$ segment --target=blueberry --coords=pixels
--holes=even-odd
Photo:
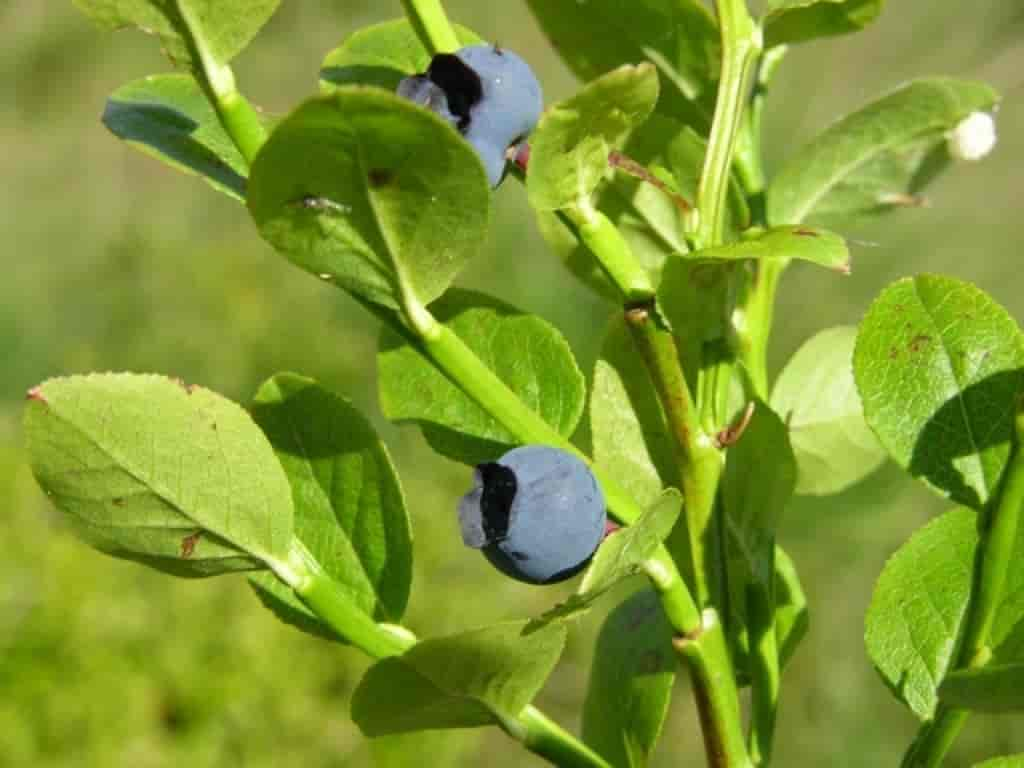
[[[529,66],[523,59],[510,51],[489,45],[475,45],[463,48],[454,54],[439,54],[434,57],[426,73],[405,78],[399,84],[397,94],[422,105],[438,114],[456,127],[475,149],[485,167],[491,187],[497,187],[504,175],[507,149],[525,136],[537,125],[543,106],[541,87]]]
[[[551,447],[532,445],[513,449],[493,463],[480,464],[476,469],[473,489],[461,499],[458,510],[462,539],[467,546],[481,550],[492,564],[508,576],[528,583],[545,584],[564,580],[584,569],[604,537],[606,518],[605,501],[596,480],[587,465],[571,454]]]

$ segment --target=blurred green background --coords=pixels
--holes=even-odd
[[[374,323],[350,299],[289,266],[258,239],[243,208],[194,179],[173,172],[113,139],[98,122],[106,94],[127,80],[168,69],[153,40],[133,33],[99,34],[66,2],[0,1],[0,71],[6,71],[6,98],[0,99],[0,229],[4,234],[0,314],[0,766],[362,766],[533,765],[537,762],[498,732],[480,731],[366,742],[347,718],[349,696],[366,664],[358,653],[301,635],[264,612],[240,578],[183,583],[95,553],[72,539],[26,469],[19,426],[24,392],[47,376],[93,370],[157,371],[199,382],[244,403],[262,380],[278,370],[298,370],[353,398],[377,423],[403,475],[418,540],[410,625],[423,635],[538,613],[572,587],[532,588],[503,579],[460,545],[453,511],[470,471],[432,455],[416,431],[384,424],[375,406]],[[813,331],[837,323],[856,323],[881,287],[902,275],[934,270],[974,281],[1023,318],[1021,178],[1024,162],[1024,22],[1020,0],[984,0],[971,4],[902,0],[866,33],[795,49],[780,75],[767,125],[769,167],[843,112],[912,76],[938,73],[989,79],[1006,94],[999,116],[1001,141],[994,155],[978,165],[959,167],[931,190],[932,207],[898,213],[857,234],[852,277],[796,266],[784,283],[772,356],[774,371]],[[943,506],[889,466],[841,497],[795,502],[780,535],[802,572],[812,608],[812,632],[785,674],[777,765],[894,765],[916,725],[886,691],[862,651],[862,619],[874,581],[886,558],[909,533]],[[461,283],[495,293],[554,322],[569,337],[585,370],[592,366],[606,316],[615,309],[586,294],[547,253],[527,210],[522,187],[511,182],[498,192],[493,235]],[[398,0],[290,0],[236,65],[242,87],[271,113],[284,112],[314,88],[321,56],[359,26],[401,15]],[[571,93],[574,85],[521,2],[495,3],[448,0],[451,17],[531,59],[543,79],[548,101]],[[577,728],[594,634],[611,599],[574,630],[565,659],[541,696],[541,704],[568,727]],[[950,761],[950,766],[1024,747],[1020,720],[976,717]],[[703,764],[695,714],[682,682],[655,765]]]

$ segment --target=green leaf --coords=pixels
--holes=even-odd
[[[95,374],[49,380],[31,391],[24,421],[29,457],[38,482],[69,519],[78,534],[95,548],[114,556],[134,560],[177,575],[202,576],[259,567],[286,559],[292,539],[293,511],[287,480],[267,440],[243,409],[210,391],[153,375]]]
[[[417,309],[439,297],[487,238],[490,192],[483,168],[472,147],[440,118],[406,100],[374,88],[345,85],[329,96],[307,101],[279,124],[256,158],[250,178],[248,206],[263,236],[296,264],[369,301],[391,308]]]
[[[1010,756],[1004,756],[991,759],[975,765],[973,768],[1024,768],[1024,754]]]
[[[689,249],[685,239],[687,211],[666,192],[621,170],[616,170],[612,177],[597,189],[594,205],[615,224],[628,242],[634,255],[647,270],[656,284],[663,266],[672,256],[686,253]],[[680,198],[692,205],[695,201],[706,150],[706,141],[686,125],[656,113],[631,134],[622,154],[643,167]],[[601,295],[617,303],[621,301],[621,292],[612,285],[588,248],[582,244],[571,225],[552,211],[537,211],[541,234],[575,276]],[[736,178],[731,185],[726,216],[727,239],[734,240],[749,224],[749,210]]]
[[[527,178],[527,189],[531,205],[538,210],[556,210],[590,204],[590,197],[609,172],[609,153],[622,148],[632,131],[649,117],[658,99],[658,78],[653,65],[623,66],[589,83],[573,97],[553,105],[546,110],[530,140],[530,160]]]
[[[932,718],[937,702],[937,688],[956,660],[957,637],[966,615],[977,544],[976,515],[972,510],[960,508],[939,517],[917,532],[888,561],[876,585],[866,617],[865,643],[873,664],[896,695],[923,721]]]
[[[566,601],[545,613],[539,621],[549,621],[574,617],[587,611],[598,598],[620,582],[642,572],[644,562],[650,558],[661,543],[669,536],[679,518],[682,508],[682,498],[678,491],[670,488],[665,490],[644,512],[637,521],[608,535],[597,551],[581,582],[578,591]]]
[[[1000,713],[1005,712],[1018,712],[1024,710],[1024,664],[996,664],[976,669],[952,671],[944,680],[938,691],[939,699],[944,703],[955,708],[975,711]]]
[[[702,130],[709,126],[715,98],[715,84],[721,59],[719,35],[715,20],[699,0],[589,0],[583,4],[576,0],[528,0],[528,4],[555,48],[576,76],[587,82],[623,65],[647,61],[655,65],[666,82],[658,109]]]
[[[771,397],[772,408],[787,422],[798,468],[796,494],[827,495],[844,490],[876,470],[884,460],[886,453],[866,424],[854,380],[852,362],[857,329],[851,326],[841,326],[821,331],[805,343],[789,361],[776,382]]]
[[[401,656],[384,659],[370,668],[355,691],[352,700],[352,719],[368,737],[428,729],[476,727],[510,722],[517,717],[536,695],[556,664],[564,646],[566,631],[563,624],[553,623],[530,630],[526,622],[510,622],[454,635],[423,640]]]
[[[902,280],[888,287],[870,308],[861,326],[854,355],[854,373],[867,421],[895,462],[952,500],[978,509],[987,503],[996,490],[1010,450],[1015,410],[1023,388],[1024,343],[1015,320],[978,288],[948,277],[921,276]]]
[[[972,112],[993,109],[998,97],[995,91],[983,83],[936,78],[913,81],[842,119],[795,153],[768,187],[768,221],[773,225],[793,225],[806,222],[827,226],[841,226],[855,219],[914,203],[921,188],[951,162],[945,145],[947,133]]]
[[[613,534],[608,536],[599,548],[581,583],[579,594],[585,597],[595,596],[606,591],[622,580],[640,573],[644,562],[650,558],[675,526],[682,510],[682,498],[677,490],[670,488],[662,492],[653,504],[649,506],[635,523],[621,528]]]
[[[100,26],[111,30],[130,26],[158,36],[163,50],[173,63],[183,66],[197,66],[196,49],[201,47],[218,63],[225,64],[246,48],[251,41],[276,10],[281,0],[162,0],[73,0],[74,4]]]
[[[430,55],[407,20],[402,18],[359,29],[325,57],[320,70],[320,84],[322,92],[329,93],[339,86],[350,84],[374,85],[393,92],[401,79],[409,75],[426,72],[431,60]],[[467,28],[456,25],[454,30],[462,45],[471,45],[483,42],[476,34]]]
[[[775,575],[774,561],[775,535],[778,520],[792,496],[796,481],[796,462],[785,425],[766,403],[756,401],[752,418],[736,444],[729,448],[722,483],[722,495],[727,524],[734,535],[729,540],[737,546],[735,554],[742,563],[742,572],[749,576],[740,583],[748,583],[751,579],[770,593],[773,587]]]
[[[689,259],[709,262],[745,260],[787,261],[794,259],[805,261],[843,273],[850,273],[850,255],[844,239],[839,235],[821,229],[799,226],[787,226],[763,230],[753,230],[745,234],[742,239],[719,246],[697,251],[689,255]]]
[[[922,719],[931,718],[937,699],[937,687],[956,662],[955,650],[964,624],[976,565],[978,541],[978,515],[972,509],[959,508],[941,516],[919,531],[890,559],[878,581],[866,619],[866,642],[869,655],[885,680],[899,697]],[[989,640],[993,664],[1010,665],[1024,662],[1024,531],[1019,529],[1002,598],[995,615]]]
[[[153,75],[119,87],[108,99],[102,119],[109,130],[141,151],[185,172],[199,175],[214,188],[240,201],[245,198],[247,164],[222,126],[208,99],[192,76],[184,74]]]
[[[567,342],[557,330],[541,318],[524,314],[504,303],[479,293],[454,288],[430,308],[436,318],[450,329],[533,410],[564,437],[572,436],[583,412],[587,387]],[[386,328],[382,333],[378,364],[378,386],[382,412],[389,420],[417,422],[432,447],[441,454],[470,465],[494,460],[520,441],[425,358],[413,342]]]
[[[663,410],[648,376],[645,364],[619,311],[611,319],[594,372],[590,403],[591,434],[595,467],[617,483],[641,505],[649,506],[658,498],[663,488],[679,482],[673,445],[667,429]]]
[[[295,509],[295,535],[358,607],[377,620],[397,622],[404,612],[409,594],[412,560],[411,530],[399,480],[386,449],[368,422],[352,404],[310,380],[293,374],[279,374],[262,384],[253,403],[253,417],[269,438],[289,480]],[[300,627],[335,639],[335,634],[320,623],[288,587],[270,573],[253,576],[252,583],[261,599],[280,616]]]
[[[625,600],[607,617],[598,636],[584,708],[582,730],[584,741],[613,765],[640,768],[646,765],[656,745],[667,714],[678,665],[677,656],[672,646],[673,630],[663,614],[658,596],[651,589],[644,589]]]
[[[884,0],[770,0],[764,21],[765,47],[769,48],[779,45],[802,42],[822,37],[840,35],[858,31],[874,21],[882,11]]]

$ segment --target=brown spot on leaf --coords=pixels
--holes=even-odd
[[[184,560],[190,558],[194,553],[195,548],[201,536],[201,531],[195,531],[197,532],[184,537],[181,542],[181,556]]]
[[[118,507],[123,507],[125,504],[125,499],[121,497],[115,497],[112,501],[113,504]]]
[[[819,233],[813,230],[805,228],[798,228],[793,231],[793,234],[803,237],[819,237]]]
[[[26,399],[36,401],[43,403],[47,403],[48,402],[40,387],[36,386],[28,390],[26,394]]]
[[[931,341],[932,337],[924,334],[919,334],[910,341],[908,346],[911,353],[918,353],[927,343]]]
[[[370,186],[375,188],[387,185],[394,179],[394,171],[387,169],[378,169],[371,169],[368,174],[368,179]]]

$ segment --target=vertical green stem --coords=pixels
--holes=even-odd
[[[677,649],[687,661],[692,674],[705,743],[708,765],[712,768],[748,768],[752,764],[747,754],[741,723],[739,699],[725,636],[719,616],[713,608],[704,610],[701,630],[674,641]]]
[[[710,599],[706,558],[709,530],[722,463],[722,457],[712,438],[701,426],[694,402],[681,367],[675,340],[671,333],[658,327],[653,316],[654,308],[650,305],[627,309],[625,318],[661,403],[672,440],[683,493],[692,583],[699,603],[704,606]]]
[[[717,100],[704,167],[698,190],[697,204],[699,217],[696,239],[699,248],[722,244],[726,203],[734,153],[743,120],[745,100],[762,45],[761,31],[750,16],[745,0],[720,0],[717,2],[723,52],[722,69]]]
[[[455,32],[448,19],[440,0],[401,0],[407,17],[414,28],[418,36],[431,55],[454,52],[461,47]]]
[[[249,166],[268,136],[257,111],[237,88],[233,71],[229,65],[218,60],[209,50],[189,4],[177,2],[178,11],[189,33],[189,42],[197,63],[195,74],[217,113],[220,123]]]
[[[775,628],[775,596],[762,587],[752,585],[747,588],[747,605],[752,681],[750,735],[750,753],[755,765],[768,765],[771,758],[780,684],[779,658]]]
[[[991,660],[990,636],[999,605],[1004,596],[1005,583],[1015,549],[1024,497],[1024,412],[1017,414],[1015,424],[1016,440],[999,495],[985,522],[978,550],[979,565],[976,569],[966,631],[960,653],[958,668],[975,669],[983,667]],[[924,725],[904,758],[903,765],[907,768],[931,768],[940,764],[955,741],[968,716],[968,711],[953,709],[940,704],[933,719]]]
[[[788,263],[783,261],[770,262],[762,261],[755,264],[740,304],[735,313],[740,358],[751,382],[755,397],[767,400],[769,387],[767,368],[767,347],[772,327],[776,294],[780,279]],[[767,51],[760,62],[746,122],[738,145],[735,164],[744,190],[751,202],[752,222],[755,226],[767,226],[767,203],[765,199],[765,178],[761,154],[762,122],[769,84],[787,51],[786,46],[778,46]]]

